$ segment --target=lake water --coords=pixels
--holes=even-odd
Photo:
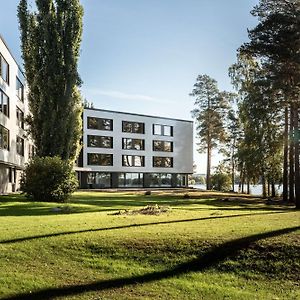
[[[260,184],[256,185],[250,185],[250,193],[253,195],[262,195],[262,185]],[[206,190],[206,185],[202,184],[198,184],[194,185],[192,185],[190,186],[196,188]],[[276,192],[277,194],[281,194],[282,192],[282,186],[276,185],[275,188],[276,188]],[[238,192],[238,185],[235,185],[235,192]],[[247,191],[247,187],[245,184],[244,189],[245,193]]]

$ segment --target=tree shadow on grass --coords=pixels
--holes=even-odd
[[[126,193],[122,194],[118,193],[107,196],[100,193],[80,193],[73,196],[68,203],[29,202],[23,195],[15,194],[4,196],[0,196],[0,216],[27,216],[50,215],[57,215],[67,213],[85,213],[94,212],[113,211],[157,204],[161,206],[169,206],[173,208],[192,210],[226,210],[239,211],[251,209],[252,210],[278,210],[287,210],[293,208],[280,205],[272,206],[267,206],[262,198],[248,197],[245,198],[241,197],[219,195],[215,196],[206,195],[196,196],[191,195],[191,198],[185,199],[182,195],[159,193],[148,196],[141,194],[130,194]],[[57,212],[52,209],[59,206],[67,206],[71,208],[70,210]]]
[[[250,216],[268,215],[273,214],[286,213],[288,212],[267,212],[265,213],[259,213],[251,214],[253,213],[245,214],[240,214],[221,216],[214,216],[198,218],[178,220],[163,221],[157,222],[153,222],[137,224],[136,223],[122,226],[117,226],[105,228],[86,229],[84,230],[72,231],[53,233],[42,235],[23,237],[12,239],[0,241],[0,244],[9,244],[27,241],[39,239],[44,238],[56,237],[60,236],[76,234],[94,232],[106,231],[111,230],[116,230],[137,227],[143,227],[148,226],[168,224],[183,223],[189,222],[202,221],[216,219],[224,219],[241,217]]]
[[[47,288],[34,292],[15,295],[3,299],[6,300],[29,299],[52,299],[56,297],[62,297],[78,295],[88,292],[96,291],[98,292],[111,289],[123,288],[129,285],[133,285],[149,283],[178,276],[192,272],[200,272],[215,266],[226,259],[237,255],[239,251],[248,248],[251,244],[263,239],[274,237],[294,232],[300,230],[300,226],[297,226],[253,235],[226,242],[209,250],[205,253],[185,263],[180,264],[170,269],[162,271],[158,271],[142,275],[100,281],[79,285],[61,287]]]

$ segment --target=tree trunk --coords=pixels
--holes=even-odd
[[[250,194],[250,182],[248,178],[247,183],[247,194]]]
[[[295,189],[295,198],[296,208],[299,209],[300,209],[300,182],[299,163],[299,115],[298,111],[299,111],[298,105],[295,105],[294,116],[294,149],[295,159],[294,157],[295,163]]]
[[[211,169],[211,147],[210,143],[208,143],[207,152],[207,165],[206,182],[206,188],[207,190],[211,190],[211,177],[210,173]]]
[[[283,201],[286,202],[288,201],[288,159],[288,142],[289,144],[288,137],[288,107],[286,107],[285,110],[285,119],[284,138],[284,156],[283,175]]]
[[[244,185],[245,171],[243,166],[243,169],[241,179],[241,193],[245,194],[244,193]]]
[[[293,105],[291,105],[290,114],[290,131],[289,129],[290,134],[289,139],[289,201],[290,203],[294,203],[295,198],[294,197],[294,186],[295,180],[294,175],[295,177],[294,166],[295,166],[294,161],[294,109]]]
[[[271,193],[270,190],[270,182],[268,179],[267,184],[267,196],[269,197]]]
[[[263,172],[262,177],[262,194],[263,198],[266,198],[267,197],[266,182],[265,178],[265,174]]]
[[[276,193],[275,184],[273,180],[272,179],[271,186],[271,195],[273,198],[276,197]]]
[[[232,181],[232,191],[235,192],[235,168],[234,153],[235,155],[234,150],[234,146],[233,147],[231,157],[232,173],[231,179]],[[235,138],[233,144],[234,145],[235,145]]]

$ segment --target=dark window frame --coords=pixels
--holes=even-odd
[[[20,79],[16,76],[16,94],[18,98],[21,102],[24,102],[24,85]],[[20,95],[20,91],[21,89],[21,93]]]
[[[8,129],[5,127],[1,125],[0,126],[0,136],[1,134],[0,141],[0,149],[1,149],[9,151],[10,149],[10,133],[9,129]],[[5,130],[7,134],[6,133],[7,140],[5,144],[4,142],[3,133]]]
[[[145,156],[141,155],[122,155],[122,166],[125,167],[136,167],[140,168],[141,167],[145,167]],[[132,157],[132,165],[128,165],[124,164],[124,158],[126,157]],[[135,157],[141,157],[141,165],[135,165]]]
[[[152,161],[152,166],[155,168],[173,168],[174,166],[174,161],[173,157],[165,157],[157,156],[153,156]],[[161,159],[163,163],[163,165],[161,165],[157,166],[155,161],[157,160],[155,159]],[[166,165],[166,159],[170,159],[171,163],[171,165],[169,166]]]
[[[87,135],[87,147],[94,148],[112,149],[113,149],[113,137],[109,136],[105,136],[91,135]],[[91,137],[96,137],[94,138],[100,139],[100,145],[96,146],[92,146],[90,142],[91,142]],[[102,146],[104,145],[104,144],[102,140],[104,139],[108,139],[110,140],[110,144],[109,147]]]
[[[24,156],[25,148],[25,142],[24,138],[23,138],[19,136],[17,136],[16,139],[16,151],[18,155],[23,156]]]
[[[16,108],[16,120],[17,126],[23,129],[24,129],[24,113],[17,105]],[[20,117],[21,115],[21,119]]]
[[[173,141],[169,141],[157,140],[153,140],[152,145],[152,150],[156,152],[165,152],[172,153],[173,151]],[[163,150],[156,150],[155,147],[155,142],[158,142],[162,144],[163,146]],[[170,143],[170,150],[166,150],[165,145],[166,143]]]
[[[87,153],[87,163],[88,165],[99,166],[113,166],[113,154],[107,153]],[[100,157],[100,162],[101,160],[101,156],[109,156],[110,158],[110,164],[101,164],[91,163],[91,155],[99,155]]]
[[[4,82],[6,82],[9,86],[10,82],[10,66],[9,64],[2,54],[0,52],[0,76]],[[7,69],[6,78],[5,78],[1,75],[3,75],[2,67],[3,68],[2,62],[3,62],[7,65]]]
[[[127,138],[122,138],[122,149],[125,150],[132,150],[141,151],[145,151],[145,140],[143,139]],[[124,140],[132,140],[132,144],[133,146],[134,144],[133,142],[136,141],[140,141],[142,145],[141,149],[137,149],[133,147],[132,148],[128,148],[124,147],[127,145],[123,143],[126,141]]]
[[[152,129],[153,135],[160,136],[168,136],[173,137],[173,126],[171,125],[155,124],[153,124]],[[155,133],[155,126],[160,126],[161,130],[161,133]],[[170,128],[170,134],[165,134],[165,128],[168,127]]]
[[[133,121],[122,121],[122,132],[127,133],[144,134],[145,134],[145,123],[141,122]],[[136,131],[134,130],[135,124],[141,125],[142,132]],[[129,131],[126,130],[124,125],[125,125],[126,122],[129,126],[130,124],[131,130]]]
[[[9,118],[10,112],[10,99],[6,93],[1,89],[0,90],[0,111],[1,113]],[[5,96],[7,100],[7,108],[5,111],[3,102]],[[6,114],[5,112],[6,110]]]
[[[88,116],[87,119],[87,128],[89,129],[96,130],[109,131],[113,131],[113,119],[102,118],[90,116]],[[91,127],[90,122],[91,119],[95,119],[96,122],[97,128]],[[106,130],[105,125],[103,125],[103,122],[105,122],[108,121],[109,123],[109,128],[107,129]]]

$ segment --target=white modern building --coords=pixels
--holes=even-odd
[[[112,111],[97,109],[85,109],[83,115],[83,148],[78,163],[77,170],[80,182],[81,188],[111,188],[134,187],[187,187],[187,176],[193,172],[193,122],[191,121]]]
[[[24,116],[28,113],[27,104],[24,75],[21,70],[2,37],[0,35],[0,193],[6,193],[16,191],[19,187],[20,174],[24,168],[26,162],[33,153],[33,145],[26,137],[24,129]]]

